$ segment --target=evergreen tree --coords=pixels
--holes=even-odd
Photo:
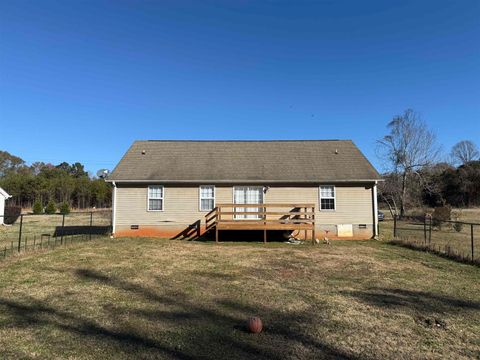
[[[41,201],[37,200],[34,203],[33,208],[33,210],[32,208],[34,214],[41,214],[43,211],[43,207]]]
[[[55,214],[57,209],[55,203],[51,200],[50,200],[47,205],[45,209],[45,213],[48,214]]]

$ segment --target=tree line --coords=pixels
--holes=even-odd
[[[94,207],[102,208],[111,206],[111,186],[102,179],[89,176],[80,162],[70,164],[63,162],[57,165],[41,162],[35,162],[29,165],[22,159],[5,151],[0,151],[0,186],[13,196],[9,201],[8,205],[20,206],[24,208],[31,208],[36,203],[46,207],[48,203],[61,204],[67,204],[71,207],[82,209]]]
[[[428,206],[433,207],[447,206],[454,207],[467,207],[480,206],[480,153],[475,142],[468,140],[463,140],[454,145],[447,155],[438,143],[435,134],[416,111],[409,109],[402,114],[395,117],[387,124],[388,134],[377,141],[377,155],[383,161],[383,165],[386,170],[383,174],[385,181],[379,185],[379,191],[380,201],[390,208],[391,212],[403,217],[409,208]]]
[[[382,174],[385,181],[379,184],[379,200],[395,214],[404,216],[409,208],[426,206],[433,207],[445,206],[462,207],[480,206],[480,153],[475,143],[468,140],[459,141],[448,154],[444,153],[436,138],[435,134],[416,111],[409,109],[402,114],[394,117],[387,125],[388,133],[377,141],[377,153],[386,171]],[[36,202],[45,207],[48,203],[65,204],[80,209],[92,207],[111,207],[111,186],[102,179],[91,177],[80,162],[69,164],[65,162],[55,165],[38,162],[28,165],[24,160],[5,151],[0,151],[0,186],[13,196],[9,204],[29,208]]]

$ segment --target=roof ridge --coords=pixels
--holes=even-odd
[[[281,139],[269,140],[204,140],[206,139],[198,140],[172,140],[152,139],[147,140],[135,140],[135,142],[352,142],[352,139],[304,139],[306,140],[299,139],[279,140]]]

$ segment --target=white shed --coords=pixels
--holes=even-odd
[[[4,217],[5,201],[11,197],[7,192],[0,187],[0,225],[4,223]]]

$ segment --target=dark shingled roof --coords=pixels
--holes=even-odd
[[[367,181],[380,180],[380,175],[351,140],[299,140],[297,141],[135,141],[108,178],[111,181],[150,181],[195,182],[300,182]]]

